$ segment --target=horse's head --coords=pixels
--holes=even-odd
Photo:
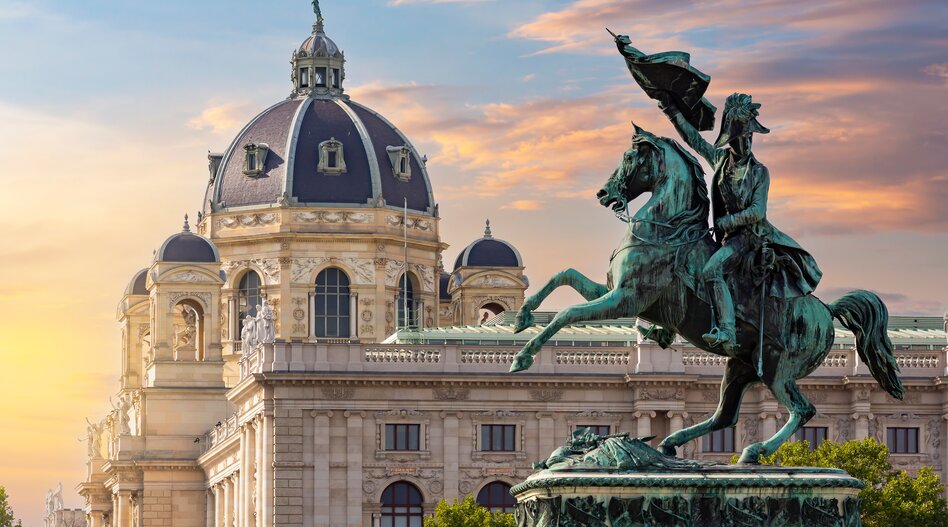
[[[664,171],[664,167],[662,151],[663,147],[658,137],[642,129],[633,123],[636,132],[632,139],[632,145],[624,154],[622,160],[602,189],[597,192],[597,197],[603,206],[610,207],[617,213],[625,212],[627,204],[643,193],[651,191],[657,179]]]

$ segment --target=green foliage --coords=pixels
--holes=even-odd
[[[922,468],[914,478],[903,471],[894,471],[890,462],[888,447],[870,438],[865,440],[840,443],[825,441],[812,452],[807,441],[784,443],[773,455],[761,457],[761,463],[785,466],[805,466],[838,468],[865,482],[867,486],[860,494],[862,502],[862,520],[865,527],[911,526],[916,527],[948,527],[948,503],[943,497],[944,485],[930,467]]]
[[[22,527],[21,520],[15,519],[13,510],[12,509],[8,502],[8,497],[4,487],[0,485],[0,527]]]
[[[441,500],[437,505],[433,516],[429,516],[424,519],[424,527],[515,527],[516,525],[513,514],[497,512],[492,513],[487,509],[477,504],[473,496],[467,495],[461,503],[454,499],[450,504],[447,500]]]

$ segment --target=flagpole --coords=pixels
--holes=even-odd
[[[408,308],[408,271],[409,267],[408,262],[408,225],[407,202],[407,197],[404,198],[403,221],[404,254],[403,293],[403,327],[408,328],[410,318]]]

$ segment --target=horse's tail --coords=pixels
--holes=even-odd
[[[874,293],[863,290],[855,290],[828,305],[833,317],[839,320],[841,324],[855,334],[856,348],[860,358],[868,367],[872,375],[886,391],[894,397],[901,400],[904,394],[904,389],[899,375],[900,369],[893,353],[893,346],[887,334],[888,312],[884,302]]]

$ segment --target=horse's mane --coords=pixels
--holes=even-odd
[[[696,194],[699,199],[704,205],[706,215],[710,206],[707,184],[704,178],[703,170],[696,158],[674,139],[663,137],[656,137],[662,142],[674,148],[685,161],[688,166],[695,184]]]

